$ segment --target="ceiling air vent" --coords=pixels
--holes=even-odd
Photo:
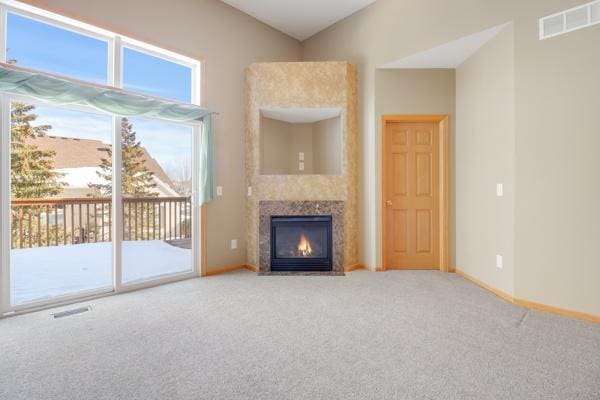
[[[540,40],[547,39],[559,35],[600,23],[600,0],[596,1],[569,9],[540,19]]]

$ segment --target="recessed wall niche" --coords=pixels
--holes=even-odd
[[[278,108],[271,107],[260,109],[260,175],[342,175],[342,108]]]

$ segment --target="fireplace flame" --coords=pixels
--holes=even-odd
[[[312,253],[312,249],[310,245],[310,243],[307,239],[304,234],[301,234],[301,236],[300,240],[298,244],[298,251],[303,257],[307,257],[308,256]]]

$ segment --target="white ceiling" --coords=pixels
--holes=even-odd
[[[228,4],[281,31],[301,41],[308,38],[359,10],[375,2],[377,0],[221,0]]]
[[[444,44],[440,46],[388,63],[379,68],[386,69],[455,69],[479,50],[482,46],[493,38],[507,25],[503,24]]]
[[[263,117],[291,123],[312,123],[336,117],[341,115],[342,109],[340,108],[290,108],[268,107],[266,108],[261,108],[260,112]]]

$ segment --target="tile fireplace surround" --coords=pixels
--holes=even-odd
[[[307,275],[344,275],[344,201],[260,201],[259,204],[259,259],[259,273],[264,274],[271,274],[270,263],[271,235],[271,216],[293,216],[297,215],[310,216],[323,216],[328,215],[332,216],[332,242],[333,265],[332,272],[273,272],[272,274]]]

